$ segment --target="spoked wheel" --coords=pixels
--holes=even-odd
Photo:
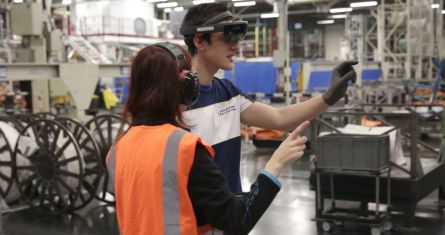
[[[12,151],[5,134],[2,129],[1,127],[0,129],[0,197],[6,199],[9,192],[13,184],[14,180],[13,161],[12,156]],[[2,124],[7,125],[5,122],[1,122]]]
[[[55,119],[55,121],[59,122],[69,130],[77,141],[78,145],[83,156],[84,168],[84,174],[82,187],[79,196],[75,202],[74,206],[74,210],[80,209],[89,203],[95,196],[100,183],[101,177],[104,171],[101,164],[99,148],[96,143],[92,136],[89,132],[87,128],[80,123],[70,118],[64,118],[60,117]]]
[[[57,117],[57,115],[49,112],[39,112],[41,113],[36,113],[35,116],[37,116],[39,118],[46,120],[55,120]]]
[[[16,121],[20,123],[24,126],[25,126],[30,123],[36,121],[40,118],[39,117],[33,114],[16,114],[11,117]]]
[[[34,209],[45,214],[59,214],[69,212],[75,207],[83,182],[83,167],[82,154],[76,140],[69,130],[59,123],[51,120],[38,120],[28,125],[21,131],[14,149],[16,180],[19,189],[23,200]]]
[[[109,150],[116,139],[121,122],[121,120],[119,116],[111,114],[106,114],[97,116],[86,123],[86,127],[90,130],[99,147],[100,153],[101,162],[104,170],[106,169],[106,157]],[[115,201],[114,196],[110,194],[109,189],[110,189],[108,172],[105,170],[103,176],[101,183],[98,190],[97,197],[100,200],[109,203],[114,203]]]

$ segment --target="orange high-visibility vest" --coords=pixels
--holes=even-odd
[[[197,143],[202,143],[213,157],[215,151],[198,137],[184,130],[169,124],[154,126],[136,126],[131,128],[110,150],[107,157],[107,163],[110,179],[114,184],[114,189],[116,200],[116,210],[121,235],[137,235],[160,234],[192,235],[203,234],[213,229],[209,226],[198,227],[191,200],[188,193],[188,183],[189,175],[194,159]]]

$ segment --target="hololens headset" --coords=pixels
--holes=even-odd
[[[199,26],[184,26],[180,28],[180,33],[185,36],[199,35],[200,34],[206,33],[223,32],[225,37],[227,41],[231,42],[236,43],[244,39],[247,31],[248,25],[248,21],[241,21],[221,22],[221,21],[232,18],[232,14],[228,11],[225,11],[215,16],[201,25]]]
[[[183,66],[185,62],[186,57],[178,47],[174,44],[165,42],[155,44],[155,46],[159,47],[166,50],[177,60],[179,69],[179,79],[181,83],[181,92],[182,98],[181,103],[187,106],[190,106],[196,102],[198,98],[200,90],[198,77],[197,74],[184,69]]]

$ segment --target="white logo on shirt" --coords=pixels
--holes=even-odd
[[[221,116],[222,116],[236,110],[236,107],[235,106],[231,106],[229,107],[218,111],[218,115]]]

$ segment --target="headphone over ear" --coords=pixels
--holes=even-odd
[[[179,73],[179,78],[181,85],[181,92],[182,98],[181,103],[187,106],[190,106],[196,102],[199,96],[199,80],[197,74],[183,68],[186,58],[185,56],[175,43],[174,44],[167,42],[161,42],[163,43],[158,43],[153,46],[157,46],[166,50],[175,58],[178,63]]]

